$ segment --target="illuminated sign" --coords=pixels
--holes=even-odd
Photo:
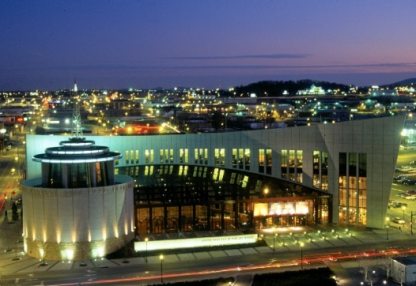
[[[308,202],[304,201],[298,202],[283,202],[269,203],[271,204],[265,203],[254,203],[254,217],[263,216],[286,215],[305,215],[309,213],[309,209]]]
[[[257,239],[257,234],[249,234],[245,235],[220,236],[212,237],[190,238],[169,240],[141,241],[134,243],[134,250],[137,252],[141,252],[159,250],[176,249],[193,248],[210,247],[232,245],[248,244],[252,244],[256,243]]]

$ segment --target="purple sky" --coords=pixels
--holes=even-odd
[[[0,0],[0,90],[17,89],[48,89],[69,88],[75,78],[81,88],[141,88],[182,86],[205,87],[228,87],[260,80],[282,80],[306,78],[328,80],[359,85],[388,83],[410,77],[416,77],[416,0],[264,0],[260,1],[230,0],[151,0],[145,1],[69,0],[20,0]]]

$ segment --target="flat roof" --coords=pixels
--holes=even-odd
[[[416,256],[408,256],[406,257],[399,257],[391,258],[394,260],[404,265],[416,265]]]

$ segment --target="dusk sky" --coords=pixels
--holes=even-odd
[[[75,78],[81,88],[141,88],[182,86],[227,88],[260,80],[283,80],[308,78],[360,85],[390,83],[394,81],[416,76],[416,0],[269,0],[255,1],[233,0],[150,0],[146,1],[66,0],[28,0],[24,1],[2,0],[0,4],[0,90],[21,89],[49,89],[70,88]]]

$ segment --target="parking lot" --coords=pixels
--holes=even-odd
[[[392,228],[396,228],[409,233],[412,231],[411,221],[413,215],[413,221],[416,222],[416,150],[402,150],[401,148],[397,162],[396,170],[388,206],[387,218],[386,225]],[[416,225],[414,224],[415,228],[414,231],[416,231]]]

